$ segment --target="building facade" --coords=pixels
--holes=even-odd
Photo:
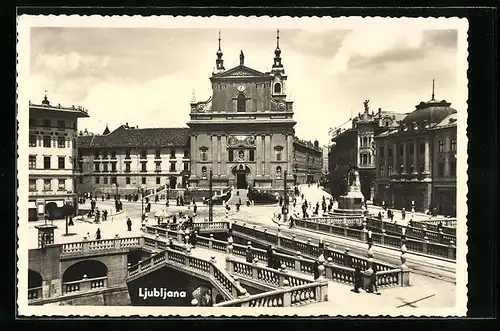
[[[40,104],[29,103],[29,220],[37,220],[40,215],[47,214],[53,218],[60,218],[64,216],[64,204],[70,204],[77,207],[75,189],[75,162],[77,158],[77,149],[75,143],[77,131],[78,118],[89,117],[87,110],[81,107],[66,107],[59,105],[52,105],[46,96]]]
[[[323,164],[323,151],[317,140],[313,142],[300,140],[301,139],[296,138],[293,145],[294,149],[293,162],[293,175],[295,184],[317,183],[321,180]]]
[[[378,151],[376,163],[376,197],[379,202],[384,201],[389,207],[399,209],[403,208],[410,209],[413,201],[416,209],[423,212],[430,210],[445,215],[456,215],[456,155],[457,133],[456,128],[457,112],[448,102],[435,100],[433,95],[431,100],[427,102],[421,102],[412,113],[408,114],[399,124],[397,128],[391,129],[375,137],[376,147]]]
[[[347,188],[346,181],[346,177],[350,167],[354,167],[358,170],[360,178],[361,190],[366,200],[372,200],[374,195],[375,167],[375,159],[376,153],[374,140],[374,136],[388,129],[397,125],[397,121],[405,117],[405,115],[383,110],[379,108],[377,112],[370,111],[368,104],[369,100],[364,101],[364,112],[359,114],[351,122],[351,128],[342,131],[341,129],[336,130],[332,139],[332,145],[329,151],[328,157],[329,165],[329,176],[330,188],[334,195],[339,196],[345,193]]]
[[[86,133],[81,133],[77,140],[79,151],[78,168],[80,172],[77,184],[79,193],[106,194],[115,195],[136,194],[142,189],[159,187],[165,185],[172,189],[186,188],[190,170],[190,156],[189,152],[190,128],[151,128],[141,129],[131,126],[127,123],[110,132],[107,127],[102,135],[97,135]]]
[[[296,123],[293,118],[293,102],[287,99],[287,77],[282,63],[278,31],[277,42],[272,70],[264,73],[245,66],[243,50],[240,52],[240,65],[228,70],[224,68],[220,43],[220,36],[215,70],[210,78],[213,93],[206,101],[198,102],[192,100],[189,125],[191,129],[190,153],[191,157],[191,173],[189,181],[191,187],[208,187],[208,173],[212,171],[213,185],[217,187],[233,186],[237,188],[246,188],[250,186],[269,189],[283,187],[285,174],[287,183],[294,184],[294,152],[296,147],[296,157],[300,158],[305,149],[301,144],[295,144],[294,127]],[[316,156],[317,152],[314,147],[306,149]]]

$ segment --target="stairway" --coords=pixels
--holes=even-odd
[[[246,205],[248,198],[247,199],[248,190],[246,189],[233,189],[231,193],[231,197],[228,199],[227,204],[230,205],[236,205],[239,201],[241,197],[241,203],[242,205]],[[238,194],[239,191],[239,196]]]

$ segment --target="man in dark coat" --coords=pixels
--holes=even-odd
[[[246,252],[246,262],[251,263],[253,262],[253,254],[251,249],[247,247]]]
[[[273,260],[274,258],[273,250],[271,245],[269,245],[267,249],[267,263],[268,267],[273,268],[274,266]]]
[[[362,278],[361,269],[358,265],[355,267],[354,276],[354,292],[359,293],[359,289],[361,286]]]
[[[316,280],[320,277],[319,270],[319,262],[317,261],[315,261],[313,265],[313,272],[314,280]]]
[[[127,231],[131,231],[132,223],[131,219],[129,218],[127,218],[127,223],[126,221],[127,227]]]
[[[197,243],[197,230],[191,232],[191,246],[192,244],[193,248],[195,248]]]

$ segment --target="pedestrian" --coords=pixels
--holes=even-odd
[[[376,269],[376,265],[373,265],[372,270],[373,270],[371,275],[370,278],[370,287],[369,292],[372,293],[379,295],[380,295],[380,292],[378,292],[377,281],[376,275],[377,273]]]
[[[193,246],[194,249],[196,247],[197,239],[197,230],[193,231],[192,231],[190,236],[191,242],[190,244]]]
[[[252,251],[250,247],[247,247],[246,250],[246,255],[245,253],[246,258],[246,262],[251,263],[253,262],[253,255]]]
[[[95,235],[96,240],[100,240],[101,238],[101,232],[99,227],[96,232],[96,237]]]
[[[401,212],[402,220],[405,220],[406,213],[405,208],[402,208]]]
[[[109,211],[105,210],[103,212],[103,221],[107,221],[108,212]]]
[[[272,245],[269,245],[266,252],[267,262],[268,267],[272,268],[274,267],[274,263],[273,258],[274,258],[273,249]]]
[[[172,237],[169,237],[169,248],[173,250],[175,249],[175,247]]]
[[[314,280],[316,280],[320,277],[319,270],[319,263],[318,261],[314,261],[313,268],[313,274]]]
[[[294,226],[294,220],[293,216],[290,216],[289,221],[289,227],[291,230]]]
[[[356,265],[354,272],[354,292],[358,293],[360,292],[359,289],[361,286],[362,279],[361,268],[358,266],[360,265]]]
[[[195,203],[193,199],[193,213],[196,214],[197,212],[197,208],[196,201]]]
[[[127,218],[127,223],[126,221],[127,227],[127,231],[131,231],[132,223],[131,219],[128,217]]]
[[[443,226],[442,221],[439,221],[438,225],[437,226],[438,232],[442,232]]]
[[[172,216],[172,223],[175,224],[177,220],[177,218],[175,214]]]

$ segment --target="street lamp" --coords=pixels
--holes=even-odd
[[[209,207],[209,222],[213,222],[213,207],[212,194],[213,196],[212,189],[212,177],[213,173],[211,168],[210,170],[209,175],[209,201],[208,199]]]
[[[143,220],[144,214],[144,189],[142,186],[140,190],[141,196],[141,221]]]
[[[167,190],[166,199],[166,204],[168,208],[169,205],[169,199],[170,201],[169,197],[170,181],[170,177],[167,178],[166,187],[166,192]]]

